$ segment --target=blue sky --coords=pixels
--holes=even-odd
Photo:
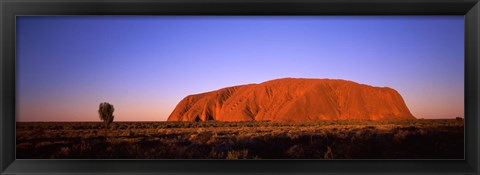
[[[180,100],[187,95],[215,90],[223,87],[261,82],[284,77],[345,79],[376,86],[386,86],[397,89],[416,118],[450,118],[464,115],[464,16],[172,16],[18,16],[17,24],[17,121],[98,121],[97,107],[100,102],[106,101],[115,105],[116,121],[164,121]]]

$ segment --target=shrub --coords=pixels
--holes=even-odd
[[[330,146],[327,146],[327,149],[324,154],[324,159],[333,159],[334,157],[333,156],[333,152]]]
[[[300,145],[294,145],[292,146],[288,149],[286,153],[289,157],[294,158],[303,158],[304,156],[304,152],[305,152],[302,146]]]
[[[233,150],[228,152],[227,155],[226,159],[230,160],[241,159],[247,159],[248,154],[248,150],[246,149],[239,151]]]

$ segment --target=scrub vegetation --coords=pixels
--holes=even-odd
[[[311,123],[281,123],[265,121],[247,122],[218,122],[214,121],[202,122],[113,122],[108,127],[108,139],[106,139],[103,130],[105,126],[103,122],[17,122],[17,132],[16,153],[17,159],[464,159],[464,119],[434,120],[420,119],[418,120],[386,121],[326,121]]]

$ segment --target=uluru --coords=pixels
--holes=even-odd
[[[283,78],[264,82],[259,84],[253,84],[241,85],[223,88],[218,90],[199,94],[189,95],[179,102],[169,117],[167,121],[207,121],[211,120],[222,121],[264,121],[287,122],[313,122],[327,120],[395,120],[416,119],[409,110],[400,94],[394,89],[387,87],[375,87],[346,80],[326,79],[288,78]]]

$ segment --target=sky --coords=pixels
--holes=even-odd
[[[413,115],[418,118],[451,118],[464,117],[464,16],[18,16],[16,23],[17,121],[100,121],[97,111],[100,102],[109,102],[115,106],[115,121],[165,121],[178,103],[187,95],[216,90],[224,87],[262,82],[285,77],[343,79],[381,87],[391,87],[399,92]]]

